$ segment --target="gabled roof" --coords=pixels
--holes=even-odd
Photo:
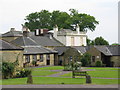
[[[75,48],[77,50],[79,50],[77,51],[83,54],[86,53],[87,49],[87,47],[83,46],[73,46],[73,48]]]
[[[57,51],[49,49],[39,46],[27,46],[25,47],[24,48],[24,54],[42,54],[47,53],[45,54],[53,53],[57,53]]]
[[[120,55],[120,51],[119,53],[120,49],[120,46],[116,45],[118,46],[108,46],[103,45],[99,46],[95,46],[96,50],[97,49],[105,55],[107,56],[111,56],[114,55],[112,56],[119,55]]]
[[[59,47],[55,47],[54,50],[58,51],[58,55],[62,55],[69,47],[63,46]]]
[[[105,55],[108,56],[120,56],[120,46],[116,45],[117,46],[112,46],[102,45],[100,46],[75,46],[71,47],[74,48],[80,52],[80,53],[84,54],[85,53],[92,48],[95,48]],[[62,47],[55,47],[55,51],[56,49],[58,51],[58,55],[62,55],[69,47],[64,46]]]
[[[6,37],[17,36],[23,36],[23,35],[22,31],[9,31],[7,32],[3,34],[2,33],[2,37]]]
[[[0,45],[1,43],[0,48],[0,50],[23,50],[23,48],[21,47],[19,47],[6,41],[0,39]]]

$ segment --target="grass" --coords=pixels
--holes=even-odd
[[[88,67],[84,69],[88,69],[101,70],[120,70],[120,68],[116,68],[106,67]]]
[[[51,70],[60,70],[64,68],[65,67],[59,66],[52,66],[50,67],[35,68],[34,67],[32,72],[33,78],[33,84],[86,84],[85,81],[86,83],[86,79],[84,78],[65,78],[68,77],[72,77],[72,73],[65,74],[60,77],[42,77],[44,76],[46,76],[58,73],[60,72],[50,71]],[[91,77],[98,77],[113,78],[118,78],[118,73],[117,68],[102,68],[90,67],[88,68],[83,68],[86,69],[94,69],[94,71],[87,71]],[[13,78],[15,79],[10,79],[2,80],[2,84],[5,85],[25,85],[27,80],[27,78]],[[96,85],[95,84],[101,85],[102,83],[103,85],[110,84],[118,84],[118,80],[116,79],[104,79],[92,78],[92,84]],[[41,76],[41,77],[33,77],[35,76]]]
[[[33,77],[33,84],[86,84],[85,81],[86,81],[85,78],[67,78],[53,77]],[[2,81],[3,85],[25,85],[27,80],[27,78],[15,78],[17,79],[12,79],[4,80]],[[103,85],[112,84],[118,84],[118,80],[112,79],[92,79],[92,84],[105,84]]]
[[[40,71],[35,70],[33,72],[32,70],[32,75],[35,76],[46,76],[58,73],[58,72],[45,71],[41,70],[42,71],[38,70]]]
[[[61,66],[49,66],[51,67],[47,67],[35,68],[32,70],[63,70],[65,68]]]
[[[87,71],[90,76],[92,77],[96,77],[109,78],[118,78],[118,71]],[[65,77],[72,77],[72,72],[68,73],[60,76]]]

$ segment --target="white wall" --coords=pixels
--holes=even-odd
[[[66,47],[66,36],[57,36],[57,40],[64,44]]]

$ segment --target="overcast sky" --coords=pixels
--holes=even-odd
[[[96,37],[101,36],[107,40],[108,40],[110,44],[113,43],[118,42],[118,1],[120,0],[0,0],[0,33],[4,33],[8,31],[9,31],[10,28],[16,28],[16,30],[21,30],[21,24],[25,23],[24,22],[25,16],[33,12],[38,12],[44,9],[51,11],[56,10],[64,11],[68,12],[70,8],[76,9],[80,12],[78,13],[83,13],[90,14],[90,15],[95,17],[99,22],[99,25],[97,25],[96,29],[94,32],[90,32],[90,31],[87,33],[88,37],[89,38],[93,40]]]

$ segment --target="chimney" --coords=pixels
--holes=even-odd
[[[35,32],[35,36],[39,36],[40,34],[40,29],[36,29]]]
[[[15,28],[11,28],[10,31],[15,31]]]
[[[57,40],[57,38],[58,26],[56,24],[54,28],[53,29],[54,31],[53,38],[54,36]]]
[[[31,31],[25,26],[22,26],[23,36],[26,36],[27,37],[29,32]]]
[[[78,33],[79,35],[80,33],[80,28],[78,24],[76,26],[76,30]]]

